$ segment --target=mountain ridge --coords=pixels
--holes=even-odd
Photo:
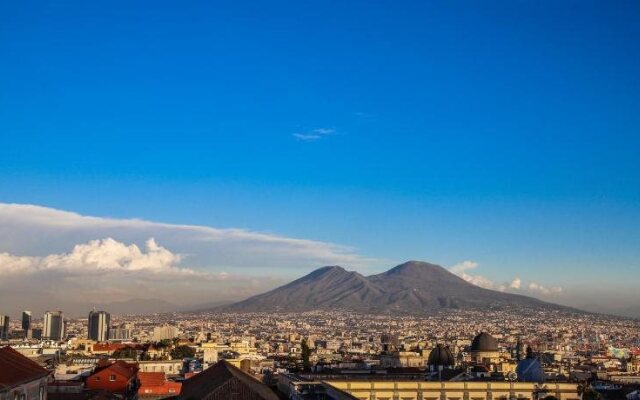
[[[454,310],[523,307],[534,309],[572,310],[571,308],[543,301],[532,297],[496,291],[473,285],[439,265],[413,260],[401,264],[382,273],[366,276],[354,271],[349,271],[339,266],[328,266],[319,268],[291,282],[272,290],[226,306],[215,308],[219,311],[230,312],[266,312],[270,311],[299,312],[321,310],[342,310],[369,313],[392,312],[415,314],[438,311]]]

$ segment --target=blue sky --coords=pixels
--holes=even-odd
[[[371,270],[409,259],[422,259],[450,266],[464,260],[476,261],[482,274],[497,282],[517,276],[550,285],[595,287],[640,280],[640,23],[640,3],[631,1],[372,2],[124,2],[4,2],[0,16],[0,202],[37,205],[89,215],[252,230],[351,246],[360,254],[381,260]],[[296,277],[301,271],[281,269],[273,274]]]

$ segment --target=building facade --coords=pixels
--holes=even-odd
[[[121,341],[130,340],[132,337],[132,325],[124,323],[117,326],[112,326],[109,330],[109,340],[114,341]]]
[[[103,390],[110,393],[127,397],[133,395],[137,389],[137,381],[138,365],[129,363],[119,360],[109,365],[96,367],[94,373],[87,378],[85,385],[88,390]]]
[[[139,361],[138,364],[141,372],[161,372],[167,375],[178,375],[182,372],[183,366],[183,360],[156,360],[152,361]]]
[[[548,383],[543,385],[532,383],[508,382],[436,382],[380,381],[331,381],[322,383],[328,387],[327,391],[337,400],[347,399],[372,400],[392,399],[413,400],[471,400],[522,399],[535,400],[555,397],[559,400],[580,400],[582,397],[576,384],[564,383]]]
[[[179,334],[179,330],[175,327],[170,325],[165,324],[165,325],[154,327],[152,337],[154,341],[159,341],[176,338]]]

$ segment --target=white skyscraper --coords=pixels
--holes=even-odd
[[[55,340],[60,340],[64,338],[64,316],[62,311],[57,311],[53,312],[47,311],[44,315],[44,323],[42,335],[42,339]]]

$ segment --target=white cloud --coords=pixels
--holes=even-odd
[[[327,136],[331,135],[335,133],[335,129],[323,128],[318,128],[311,131],[305,132],[298,132],[291,135],[298,140],[303,141],[310,142],[319,140]]]
[[[489,289],[495,288],[493,282],[484,276],[476,275],[469,274],[467,271],[475,270],[479,264],[476,262],[467,260],[457,264],[453,266],[450,270],[455,274],[459,276],[468,282],[481,287]]]
[[[481,287],[505,292],[509,292],[525,294],[537,297],[548,297],[562,294],[563,289],[558,286],[547,288],[535,282],[530,282],[524,289],[522,279],[517,277],[508,282],[497,284],[490,279],[483,276],[470,273],[470,271],[476,270],[479,265],[477,262],[468,260],[459,263],[450,268],[450,271],[459,276],[468,282]]]
[[[521,287],[522,282],[521,279],[516,277],[509,283],[509,288],[512,289],[519,290]]]
[[[142,244],[152,236],[165,246],[187,258],[190,265],[212,269],[227,270],[231,268],[277,268],[281,270],[288,268],[309,268],[327,265],[343,265],[358,269],[380,264],[381,260],[362,256],[352,247],[326,242],[293,238],[279,235],[232,228],[223,229],[205,226],[168,224],[137,219],[121,219],[84,216],[76,213],[38,206],[0,203],[0,252],[29,255],[44,255],[66,251],[77,244],[100,238],[109,237],[117,241]]]
[[[194,304],[220,300],[233,301],[268,290],[291,279],[291,270],[297,275],[325,265],[341,265],[361,270],[374,266],[383,265],[383,261],[363,256],[350,247],[332,243],[295,238],[243,229],[225,229],[203,226],[169,224],[142,220],[93,217],[39,206],[0,203],[0,304],[15,311],[23,307],[39,308],[96,302],[122,301],[131,298],[159,298],[178,304]]]
[[[531,282],[528,286],[528,290],[534,295],[539,294],[546,296],[557,295],[561,294],[563,291],[561,287],[555,287],[547,288],[535,282]]]
[[[202,277],[207,275],[190,269],[177,267],[181,257],[158,245],[153,238],[146,240],[144,251],[134,244],[127,245],[110,238],[99,240],[94,240],[74,246],[70,253],[51,254],[44,257],[36,257],[16,256],[5,252],[0,255],[0,271],[6,276],[10,274],[33,274],[49,272],[79,275],[91,275],[129,273],[158,274],[170,279],[177,275],[198,275]]]

